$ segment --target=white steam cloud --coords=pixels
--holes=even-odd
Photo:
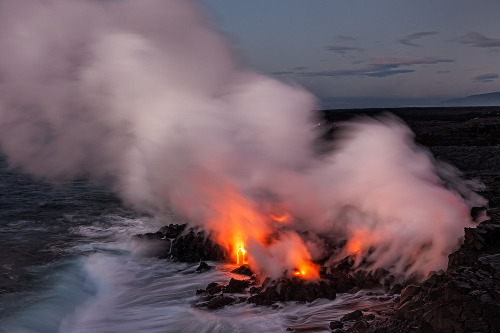
[[[429,156],[413,144],[410,130],[396,119],[362,120],[344,125],[344,135],[330,156],[314,157],[313,143],[317,135],[310,123],[314,102],[312,95],[297,87],[292,87],[243,67],[223,36],[209,27],[205,15],[191,0],[97,1],[93,0],[1,0],[0,8],[0,147],[14,167],[46,180],[65,180],[80,176],[108,182],[124,201],[138,209],[159,214],[171,208],[220,235],[237,219],[243,229],[258,228],[267,234],[284,229],[282,238],[266,248],[257,234],[248,230],[247,241],[255,251],[251,261],[261,272],[276,276],[296,264],[289,258],[292,251],[306,252],[305,258],[321,256],[324,250],[318,242],[308,240],[306,249],[297,233],[306,230],[360,241],[359,250],[366,253],[371,246],[375,249],[368,257],[372,268],[383,267],[405,274],[423,273],[445,267],[447,255],[456,247],[465,226],[471,226],[468,207],[462,198],[444,187]],[[235,198],[245,209],[267,213],[282,209],[292,218],[284,226],[249,213],[245,218],[225,211],[220,199]]]

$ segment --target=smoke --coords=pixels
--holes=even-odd
[[[413,134],[407,126],[393,116],[385,115],[378,119],[362,118],[344,125],[334,153],[329,158],[328,163],[322,164],[314,174],[315,180],[324,206],[330,209],[330,214],[325,217],[333,222],[334,230],[343,230],[349,240],[344,253],[359,253],[358,264],[363,259],[368,267],[373,269],[390,267],[393,272],[408,275],[426,273],[446,267],[448,254],[458,246],[457,240],[463,235],[463,227],[471,227],[470,206],[484,206],[486,202],[479,196],[470,194],[468,206],[460,194],[445,187],[445,183],[438,175],[438,170],[429,152],[415,144]],[[462,185],[461,191],[468,194],[472,191]],[[318,229],[329,224],[322,222]]]
[[[171,209],[212,231],[216,240],[230,250],[240,242],[248,243],[250,260],[262,273],[277,276],[282,272],[311,266],[309,259],[325,254],[323,244],[309,239],[306,243],[297,235],[304,230],[359,242],[358,251],[367,254],[371,268],[384,267],[405,274],[444,268],[447,254],[456,247],[464,227],[471,225],[467,205],[461,196],[445,188],[429,156],[413,144],[410,130],[394,118],[360,120],[344,125],[343,135],[332,153],[325,157],[314,156],[313,144],[318,136],[310,122],[315,104],[314,96],[298,87],[289,86],[244,67],[224,36],[210,28],[204,13],[190,0],[99,1],[89,0],[1,0],[0,6],[0,149],[7,155],[11,165],[42,179],[61,181],[83,176],[109,184],[124,201],[137,209],[159,215]],[[277,221],[268,214],[287,215],[286,221]]]

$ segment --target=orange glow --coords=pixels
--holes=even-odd
[[[247,252],[244,248],[244,244],[239,244],[235,247],[237,248],[236,256],[237,260],[236,260],[238,265],[246,264],[248,263]]]
[[[230,259],[237,264],[247,264],[251,255],[247,249],[248,240],[256,241],[259,243],[264,243],[266,237],[271,231],[263,216],[258,211],[255,204],[246,198],[233,188],[228,187],[224,190],[214,191],[209,192],[213,200],[209,205],[213,212],[213,216],[208,222],[208,228],[214,232],[215,240],[218,244],[224,247],[230,255]]]
[[[361,248],[361,240],[357,239],[352,239],[348,242],[347,247],[347,249],[348,253],[352,254],[356,254],[360,252]]]
[[[301,278],[314,279],[319,277],[319,268],[311,262],[311,256],[301,238],[294,232],[279,233],[280,237],[270,236],[276,233],[275,226],[270,219],[280,222],[286,222],[289,217],[289,214],[270,215],[262,211],[262,206],[246,197],[236,188],[232,186],[222,186],[218,184],[211,186],[200,178],[200,184],[204,190],[204,194],[207,199],[206,206],[208,210],[206,226],[212,232],[212,236],[217,243],[226,249],[232,262],[239,265],[246,264],[251,265],[253,270],[264,275],[275,271],[271,265],[276,265],[294,274],[295,270],[289,270],[294,267]],[[259,258],[252,254],[251,248],[258,249]]]
[[[319,277],[319,267],[316,265],[310,262],[303,262],[299,267],[293,274],[296,276],[307,279],[318,279]]]
[[[372,231],[364,229],[360,229],[355,231],[347,243],[346,248],[347,254],[360,254],[364,249],[368,248],[370,243],[376,236]]]
[[[274,221],[281,222],[287,222],[288,218],[288,214],[281,215],[277,215],[271,214],[270,216]]]

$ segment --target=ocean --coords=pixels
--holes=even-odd
[[[198,264],[190,264],[142,256],[142,250],[130,238],[135,234],[154,231],[170,220],[175,223],[175,216],[166,217],[161,221],[137,213],[126,207],[107,189],[83,180],[53,185],[37,181],[26,175],[8,169],[6,159],[0,161],[0,331],[11,333],[20,332],[61,333],[105,332],[277,332],[292,328],[296,331],[329,332],[328,322],[356,309],[367,309],[385,306],[378,299],[385,296],[383,292],[361,291],[351,294],[339,294],[335,301],[319,299],[311,303],[288,302],[275,307],[266,307],[242,303],[211,312],[194,307],[196,289],[204,289],[209,282],[227,283],[231,277],[242,278],[231,273],[235,265],[211,262],[217,269],[202,273],[195,273]]]

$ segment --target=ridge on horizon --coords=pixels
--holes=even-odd
[[[500,92],[489,92],[491,93],[486,93],[447,99],[432,98],[424,99],[396,98],[384,98],[360,96],[358,97],[338,97],[322,98],[322,109],[361,109],[384,108],[432,107],[467,106],[500,106]]]
[[[500,106],[500,92],[489,92],[491,93],[486,93],[467,96],[465,97],[457,98],[446,100],[440,103],[441,105],[450,106]]]

